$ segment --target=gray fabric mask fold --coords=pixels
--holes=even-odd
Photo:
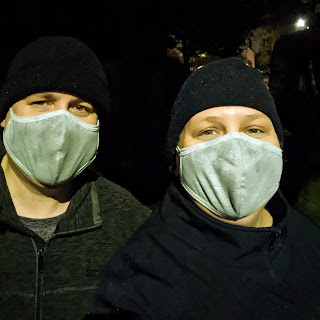
[[[180,180],[182,185],[191,197],[215,214],[223,218],[234,220],[248,216],[269,201],[279,188],[283,165],[282,154],[282,150],[270,143],[262,141],[239,132],[230,133],[218,138],[181,149],[178,146],[176,149],[180,158]]]

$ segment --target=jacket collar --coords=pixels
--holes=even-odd
[[[209,254],[213,257],[217,257],[224,263],[235,266],[249,266],[255,264],[258,259],[258,255],[268,256],[272,259],[276,257],[286,240],[286,223],[290,208],[287,202],[279,191],[275,194],[266,207],[274,219],[274,225],[267,228],[256,228],[239,226],[223,222],[212,217],[196,206],[181,186],[179,182],[175,182],[170,185],[167,193],[164,199],[164,203],[160,212],[163,218],[169,223],[171,219],[174,219],[172,213],[179,218],[181,223],[176,228],[178,233],[180,228],[185,230],[184,224],[193,227],[192,241],[197,243]],[[256,260],[252,260],[254,256]]]
[[[58,225],[55,233],[58,234],[58,233],[79,232],[95,228],[101,225],[102,221],[100,215],[100,206],[95,181],[88,182],[88,181],[85,182],[86,179],[82,179],[82,185],[79,183],[77,183],[78,190],[72,198],[67,210]]]
[[[79,176],[75,182],[75,189],[77,190],[71,200],[67,210],[59,222],[55,234],[64,234],[76,232],[81,232],[93,228],[99,227],[101,224],[99,201],[95,183],[97,177],[89,172],[85,171]],[[34,235],[31,231],[23,225],[18,216],[14,207],[6,182],[3,170],[0,166],[0,223],[14,229],[15,230],[28,235]]]

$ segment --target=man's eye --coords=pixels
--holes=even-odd
[[[52,109],[53,104],[50,102],[46,100],[38,100],[40,101],[35,101],[30,104],[34,109],[39,111],[40,112],[46,112]]]
[[[44,100],[42,101],[35,101],[30,104],[37,105],[43,105],[48,102]]]
[[[90,112],[89,108],[86,107],[81,105],[77,105],[79,106],[76,106],[76,110],[79,111],[84,112],[88,112],[89,113]]]

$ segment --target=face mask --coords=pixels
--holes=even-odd
[[[79,174],[95,159],[99,143],[99,124],[93,125],[84,122],[79,119],[66,110],[59,110],[35,116],[27,117],[16,116],[10,107],[10,118],[3,134],[4,145],[8,154],[18,167],[19,167],[32,179],[47,185],[56,185],[75,177]]]
[[[230,133],[221,137],[205,142],[181,149],[177,146],[177,151],[180,157],[180,178],[182,185],[191,197],[215,214],[223,218],[230,219],[237,219],[245,217],[249,215],[269,201],[279,188],[283,162],[281,149],[269,143],[251,137],[243,133]]]

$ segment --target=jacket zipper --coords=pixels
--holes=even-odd
[[[44,248],[40,248],[37,252],[37,267],[38,271],[37,275],[38,279],[37,301],[36,310],[36,320],[41,320],[42,318],[42,299],[43,283],[44,263]]]
[[[36,268],[35,291],[35,307],[34,320],[42,320],[43,317],[42,310],[43,283],[44,267],[44,255],[46,247],[41,248],[37,248],[36,243],[32,237],[32,242],[35,250],[36,256]],[[84,232],[85,231],[92,231],[101,228],[101,222],[98,225],[91,227],[75,231],[62,232],[55,234],[48,240],[47,244],[53,239],[66,234],[70,235]]]
[[[44,262],[44,257],[45,247],[41,248],[37,248],[35,241],[32,239],[36,255],[36,269],[35,290],[35,307],[34,320],[41,320],[42,318],[42,298],[43,284]]]
[[[273,279],[279,282],[281,280],[275,271],[272,260],[271,255],[274,250],[275,250],[275,246],[280,245],[281,247],[281,244],[279,243],[281,236],[282,231],[283,230],[279,229],[275,231],[276,232],[272,235],[268,248],[268,252],[270,261],[269,268],[270,275],[271,275]]]

